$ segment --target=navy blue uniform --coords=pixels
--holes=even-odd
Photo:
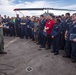
[[[8,24],[8,19],[7,18],[3,19],[4,26],[3,24],[4,27],[3,30],[4,35],[8,35],[8,28],[7,30]]]
[[[8,23],[9,25],[9,30],[10,36],[15,36],[15,26],[13,25],[15,25],[13,21],[12,20]]]
[[[68,25],[71,21],[72,23],[71,19],[66,20],[66,19],[62,21],[62,26],[63,30],[62,28],[63,32],[64,34],[66,30],[67,30],[68,26]]]
[[[71,43],[69,39],[69,34],[68,32],[68,36],[66,40],[65,49],[66,56],[69,57],[71,56]],[[72,22],[70,19],[67,23],[67,28],[65,29],[69,32],[70,32],[70,28],[69,27],[71,26]]]
[[[31,34],[32,41],[34,41],[34,22],[30,21],[30,22]]]
[[[43,45],[43,40],[44,42],[43,38],[44,40],[43,32],[45,24],[45,22],[47,21],[43,20],[39,22],[39,26],[38,37],[38,42],[42,47]]]
[[[71,58],[75,60],[76,62],[76,42],[71,41],[71,45],[72,49],[71,54]],[[73,34],[75,34],[76,36],[76,21],[75,23],[71,23],[73,24],[69,26],[69,38],[70,40],[70,35]],[[75,38],[76,38],[76,37],[75,36]]]
[[[60,45],[60,35],[62,30],[61,23],[57,24],[55,24],[52,30],[51,35],[52,36],[54,36],[53,41],[53,52],[57,53],[58,54],[59,53]]]
[[[6,30],[6,34],[9,35],[10,33],[10,29],[9,28],[10,24],[8,23],[12,20],[9,18],[7,18],[8,21]]]
[[[63,29],[65,29],[63,27],[65,19],[63,19],[61,23],[62,31],[63,32],[59,35],[61,35],[60,38],[61,36],[60,41],[60,49],[63,50],[64,50],[65,42],[65,38],[64,37],[65,33]]]
[[[24,23],[25,24],[21,24],[21,38],[25,38],[24,37],[27,39],[28,39],[27,28],[27,20],[23,19],[21,19],[20,23]]]
[[[63,51],[66,47],[65,48],[66,42],[64,37],[65,35],[65,33],[68,27],[69,23],[73,22],[69,19],[68,20],[64,19],[65,20],[62,20],[61,24],[62,28],[61,41],[60,45],[61,43],[61,48]]]
[[[18,16],[15,21],[16,31],[17,36],[20,37],[21,37],[21,29],[20,20],[21,20]]]
[[[27,19],[27,33],[29,38],[32,38],[31,29],[31,23],[30,25],[31,21],[32,20]]]

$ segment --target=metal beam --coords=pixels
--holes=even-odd
[[[66,11],[76,11],[76,10],[69,9],[65,9],[53,8],[16,8],[18,9],[14,9],[14,11],[18,11],[21,10],[19,11],[28,10],[32,10],[30,11],[34,10],[38,10],[36,11],[41,10],[53,10]]]

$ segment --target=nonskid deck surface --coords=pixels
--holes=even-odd
[[[5,51],[7,51],[7,54],[5,55],[0,55],[0,75],[76,75],[76,64],[71,63],[71,60],[69,59],[63,58],[62,56],[64,52],[64,51],[61,50],[59,55],[57,56],[53,56],[55,55],[50,52],[51,50],[52,49],[48,50],[43,49],[45,48],[41,49],[40,50],[39,45],[37,45],[32,41],[30,39],[26,40],[27,39],[21,39],[17,37],[10,37],[6,36],[8,37],[4,37],[5,41]]]

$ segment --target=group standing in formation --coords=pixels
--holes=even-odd
[[[0,54],[6,54],[6,52],[4,52],[3,44],[4,46],[3,39],[2,39],[4,34],[4,36],[8,36],[12,37],[12,36],[16,37],[20,37],[22,39],[27,38],[25,39],[30,39],[36,43],[38,45],[40,45],[40,48],[45,48],[47,50],[51,50],[52,47],[52,49],[51,53],[54,53],[54,55],[58,55],[59,54],[59,50],[63,50],[65,51],[65,55],[62,57],[71,58],[73,63],[75,63],[76,61],[76,13],[75,13],[71,16],[70,17],[70,13],[66,13],[64,17],[64,15],[58,16],[53,15],[55,14],[50,13],[46,16],[47,15],[40,15],[40,17],[32,16],[33,17],[27,16],[19,17],[18,13],[16,17],[14,17],[10,18],[8,15],[8,18],[5,14],[3,18],[0,14]]]

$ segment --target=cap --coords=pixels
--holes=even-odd
[[[53,13],[49,13],[50,16],[55,17]]]

